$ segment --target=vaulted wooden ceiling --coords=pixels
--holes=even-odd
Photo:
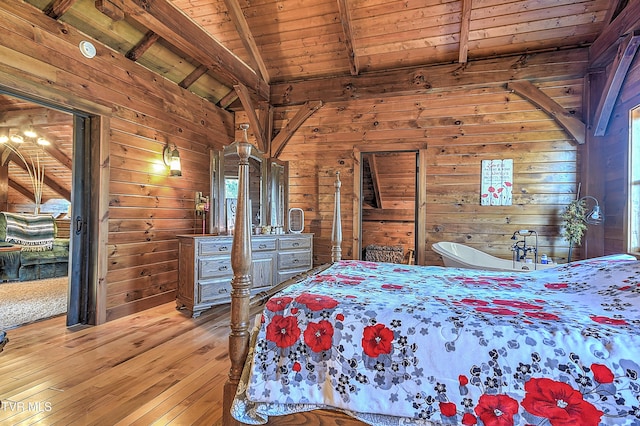
[[[273,86],[303,80],[362,75],[406,68],[448,63],[464,64],[477,59],[591,45],[628,4],[626,0],[255,0],[26,0],[52,18],[72,25],[105,45],[98,46],[98,54],[105,54],[105,46],[222,107],[230,110],[258,106],[262,103],[278,103],[270,95]]]
[[[14,203],[32,203],[34,198],[33,182],[27,167],[33,172],[42,168],[44,172],[42,190],[42,203],[55,199],[71,201],[72,160],[73,150],[73,116],[69,113],[58,111],[14,97],[0,94],[0,137],[18,134],[23,136],[24,142],[19,144],[11,142],[0,144],[0,173],[7,173],[6,177],[0,178],[0,182],[6,182],[8,188],[3,195]],[[37,138],[24,137],[23,131],[28,128],[34,130],[38,136],[46,139],[50,145],[43,146],[37,144]]]

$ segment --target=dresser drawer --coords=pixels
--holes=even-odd
[[[229,276],[227,277],[232,277],[233,273],[231,265],[231,260],[229,256],[219,256],[221,257],[202,258],[198,260],[198,280]]]
[[[311,256],[310,252],[306,251],[302,251],[298,252],[286,252],[278,253],[278,270],[287,269],[309,269],[311,266]]]
[[[225,279],[208,282],[202,282],[198,283],[198,289],[199,299],[200,303],[205,303],[219,299],[225,299],[230,296],[231,286],[231,279]]]
[[[206,256],[220,254],[224,254],[231,253],[232,245],[232,238],[220,240],[219,239],[213,240],[198,241],[198,254],[201,256]]]
[[[279,240],[279,249],[283,250],[287,250],[300,249],[310,248],[311,241],[310,238],[303,237],[283,238]]]
[[[252,239],[252,252],[263,251],[272,251],[276,249],[276,240],[274,239],[259,238]]]

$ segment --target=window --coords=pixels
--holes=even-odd
[[[640,253],[640,105],[631,111],[631,131],[628,168],[629,172],[628,203],[628,210],[627,214],[628,220],[627,233],[628,231],[627,251],[634,253]]]

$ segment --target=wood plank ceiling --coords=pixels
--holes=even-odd
[[[409,67],[458,62],[464,64],[472,60],[514,54],[590,45],[629,0],[274,0],[26,0],[53,18],[74,26],[110,48],[224,108],[241,108],[242,89],[255,102],[269,102],[269,85],[303,80],[365,74]],[[98,54],[105,53],[99,46]]]
[[[15,150],[0,147],[1,166],[6,166],[7,180],[8,187],[4,193],[5,200],[15,204],[14,209],[24,211],[20,204],[33,204],[34,194],[33,182],[24,161],[18,157],[18,153],[24,157],[32,172],[36,169],[43,168],[42,203],[55,199],[71,201],[72,162],[73,148],[73,116],[69,113],[57,111],[13,97],[0,95],[0,138],[20,134],[25,142],[18,144],[11,142],[4,142],[8,145],[14,146]],[[29,128],[37,132],[37,138],[26,137],[23,132]],[[36,143],[40,136],[50,143],[45,146]],[[54,208],[61,208],[58,204]]]

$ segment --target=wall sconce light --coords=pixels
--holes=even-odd
[[[164,148],[163,152],[163,156],[164,162],[170,169],[170,176],[182,176],[181,168],[181,164],[180,160],[179,153],[175,144],[167,144]]]

